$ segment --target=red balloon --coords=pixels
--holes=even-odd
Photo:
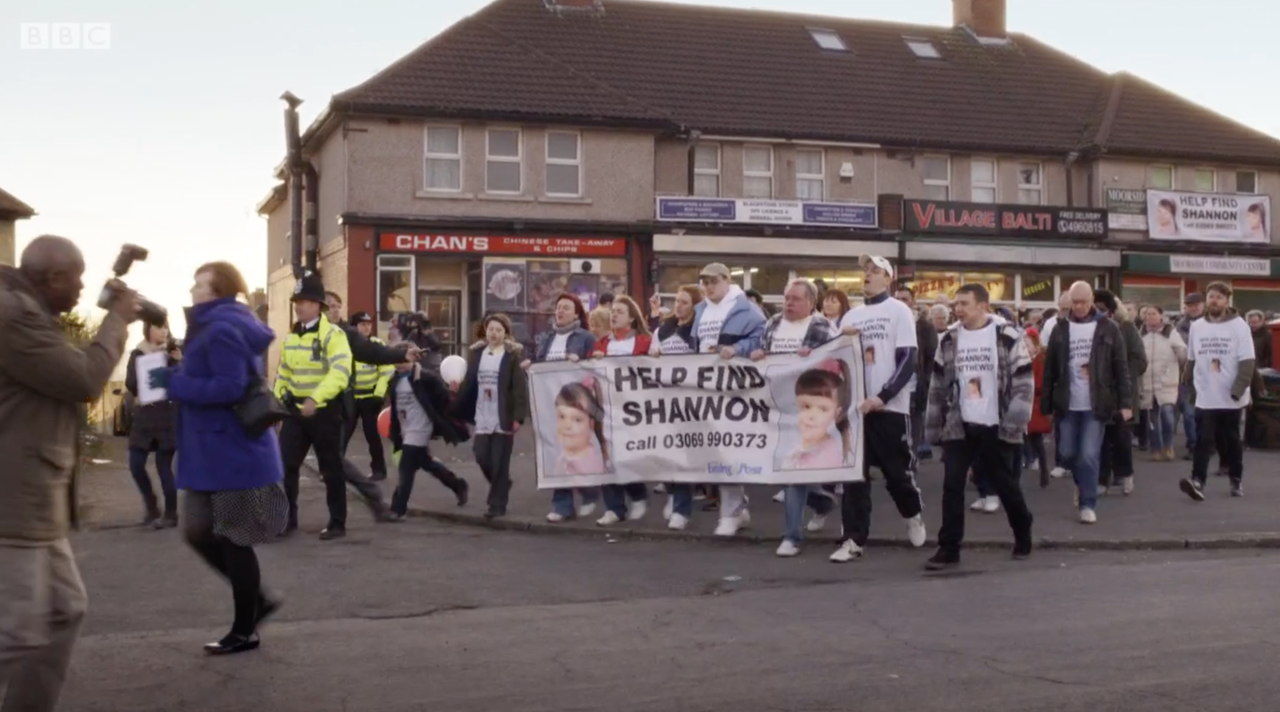
[[[377,425],[378,431],[382,437],[389,438],[391,429],[391,412],[390,408],[386,408],[378,415]]]

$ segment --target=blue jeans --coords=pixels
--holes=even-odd
[[[1190,386],[1180,384],[1178,394],[1178,409],[1181,415],[1188,450],[1194,452],[1197,439],[1197,424],[1194,405],[1189,402],[1189,394]]]
[[[685,483],[668,483],[667,488],[668,496],[672,498],[672,510],[673,514],[679,514],[687,519],[692,516],[693,491],[693,485]]]
[[[627,498],[634,502],[643,501],[648,502],[648,485],[644,482],[640,482],[623,485],[606,485],[602,487],[603,498],[606,509],[613,512],[620,518],[625,519],[627,514]]]
[[[822,492],[817,485],[787,485],[785,489],[784,512],[784,539],[797,544],[803,540],[803,514],[806,506],[812,509],[819,516],[827,516],[834,508],[834,500]]]
[[[163,495],[164,505],[163,516],[170,518],[177,517],[177,496],[172,469],[175,451],[169,450],[155,453],[156,467]],[[140,448],[130,448],[129,453],[129,464],[130,472],[149,512],[155,511],[158,507],[151,481],[146,468],[149,452]]]
[[[1080,509],[1096,509],[1100,465],[1101,450],[1105,431],[1105,424],[1097,419],[1091,411],[1071,411],[1061,420],[1060,437],[1057,448],[1066,466],[1071,470],[1080,494]]]
[[[574,489],[554,489],[552,497],[552,508],[554,512],[566,518],[572,518],[576,516],[576,510],[574,500]],[[599,490],[593,487],[588,488],[580,488],[576,490],[580,495],[583,505],[595,503],[599,498]]]
[[[1150,426],[1149,447],[1154,452],[1166,449],[1174,449],[1175,407],[1172,403],[1163,405],[1154,405],[1148,412],[1148,421]]]

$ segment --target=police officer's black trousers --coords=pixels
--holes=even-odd
[[[375,477],[385,477],[387,473],[383,443],[377,427],[378,418],[383,408],[383,400],[378,398],[359,398],[354,400],[355,406],[354,417],[347,423],[344,444],[344,450],[349,447],[351,439],[358,429],[362,430],[365,439],[368,445],[371,458],[371,470]]]
[[[309,450],[314,448],[320,472],[325,485],[329,516],[328,528],[345,529],[346,515],[346,477],[342,455],[344,443],[344,423],[341,403],[337,402],[318,409],[312,417],[306,419],[294,411],[291,417],[283,421],[279,437],[284,470],[285,488],[289,503],[289,519],[291,528],[297,526],[299,480],[301,467]]]

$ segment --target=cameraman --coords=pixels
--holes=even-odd
[[[86,611],[87,597],[67,535],[75,522],[74,479],[79,453],[81,406],[99,397],[123,353],[128,323],[136,317],[137,296],[121,284],[93,341],[82,349],[69,343],[56,318],[77,307],[83,287],[84,259],[79,249],[66,238],[46,235],[34,239],[21,254],[19,269],[0,265],[0,429],[0,607],[0,690],[5,692],[2,709],[53,710],[57,704],[75,642]]]

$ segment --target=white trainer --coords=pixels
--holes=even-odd
[[[647,512],[647,502],[642,500],[640,501],[633,501],[629,506],[627,516],[627,521],[637,521],[644,518]]]
[[[669,519],[667,525],[669,529],[678,531],[686,529],[689,521],[685,516],[674,512]]]
[[[986,504],[986,498],[981,496],[977,497],[970,506],[971,510],[980,512],[985,510]]]
[[[738,523],[738,528],[743,529],[748,528],[751,524],[751,517],[748,509],[743,508],[737,517]]]
[[[1061,467],[1054,467],[1049,474],[1053,478],[1061,478],[1069,476],[1071,472]]]
[[[546,515],[546,520],[551,523],[561,523],[567,520],[565,516],[557,512],[552,511]]]
[[[1079,516],[1081,524],[1093,524],[1097,522],[1097,517],[1096,513],[1093,509],[1085,508],[1080,510]]]
[[[587,503],[578,507],[577,512],[577,516],[580,518],[587,518],[591,516],[596,509],[596,503]]]
[[[664,506],[663,513],[664,520],[670,520],[673,515],[674,497],[668,497]]]
[[[790,540],[784,539],[776,551],[776,555],[780,557],[792,557],[796,556],[801,552],[797,545]]]
[[[773,496],[772,500],[777,503],[781,503],[785,502],[785,490],[780,490]]]
[[[596,525],[603,527],[611,526],[622,521],[621,517],[611,510],[607,510],[603,516],[596,521]]]
[[[807,531],[812,532],[821,532],[825,526],[827,517],[824,515],[817,515],[815,514],[809,521],[806,526]]]
[[[736,535],[740,526],[738,517],[721,517],[714,532],[714,536],[727,537],[732,537]]]
[[[926,543],[927,537],[927,530],[922,515],[917,515],[907,519],[908,536],[912,546],[917,548],[921,547]]]
[[[998,496],[989,496],[985,498],[982,509],[983,513],[995,513],[999,511],[1000,507],[1000,501]]]
[[[834,563],[846,563],[861,559],[864,553],[862,547],[858,546],[853,540],[849,539],[844,542],[834,553],[830,555],[829,560]]]

